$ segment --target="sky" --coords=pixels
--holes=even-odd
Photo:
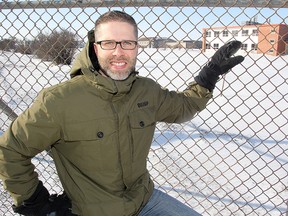
[[[242,8],[238,7],[226,8],[216,7],[212,8],[206,7],[140,7],[126,7],[124,10],[133,16],[138,24],[139,28],[139,37],[164,37],[179,40],[201,40],[202,29],[204,28],[221,26],[242,25],[244,21],[255,20],[260,23],[283,24],[288,24],[288,8]],[[87,31],[93,29],[95,20],[102,14],[108,10],[108,8],[100,7],[98,8],[80,8],[40,9],[16,9],[12,10],[2,9],[0,12],[0,39],[15,37],[20,40],[24,38],[30,40],[36,37],[40,32],[45,33],[49,33],[55,29],[67,29],[78,35],[79,39],[85,38]],[[116,8],[109,9],[123,10],[123,8]]]

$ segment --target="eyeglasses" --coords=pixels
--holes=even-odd
[[[131,50],[135,49],[138,43],[137,41],[127,40],[120,41],[108,40],[102,40],[104,41],[99,41],[95,42],[95,44],[99,44],[102,49],[105,50],[114,50],[116,48],[117,44],[121,44],[120,45],[123,50]]]

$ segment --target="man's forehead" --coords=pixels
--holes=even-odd
[[[111,20],[111,21],[100,23],[102,24],[99,24],[97,28],[102,27],[102,28],[105,27],[109,26],[116,27],[120,25],[127,25],[127,28],[129,25],[132,29],[133,28],[135,27],[131,24],[127,22],[122,21],[118,21],[114,20],[116,21]]]
[[[134,26],[127,22],[115,21],[111,21],[103,23],[102,23],[96,27],[95,36],[100,35],[98,34],[103,34],[107,35],[112,34],[131,34],[131,32],[134,36]]]

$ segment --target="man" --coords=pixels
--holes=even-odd
[[[138,30],[134,19],[126,13],[118,11],[104,13],[96,22],[94,31],[88,33],[89,41],[75,61],[71,71],[71,80],[43,90],[39,95],[31,107],[18,117],[0,139],[0,172],[3,183],[14,199],[15,204],[13,208],[16,213],[32,216],[53,215],[110,216],[126,216],[130,215],[149,216],[174,216],[178,215],[185,216],[200,215],[175,199],[155,189],[146,167],[146,160],[153,137],[156,122],[180,123],[191,119],[198,112],[204,109],[208,101],[212,96],[212,92],[219,76],[244,60],[243,56],[231,57],[240,47],[241,43],[237,41],[230,42],[219,49],[195,79],[197,81],[190,84],[184,92],[179,93],[162,89],[157,83],[150,79],[138,76],[135,67],[138,50]],[[39,179],[30,159],[42,151],[51,148],[56,167],[65,192],[63,195],[50,195]]]

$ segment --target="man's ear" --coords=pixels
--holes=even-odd
[[[98,52],[98,48],[96,44],[94,42],[93,44],[94,50],[97,57]]]
[[[94,29],[93,29],[89,31],[87,35],[88,35],[88,39],[89,43],[94,43],[95,42],[95,38]]]

